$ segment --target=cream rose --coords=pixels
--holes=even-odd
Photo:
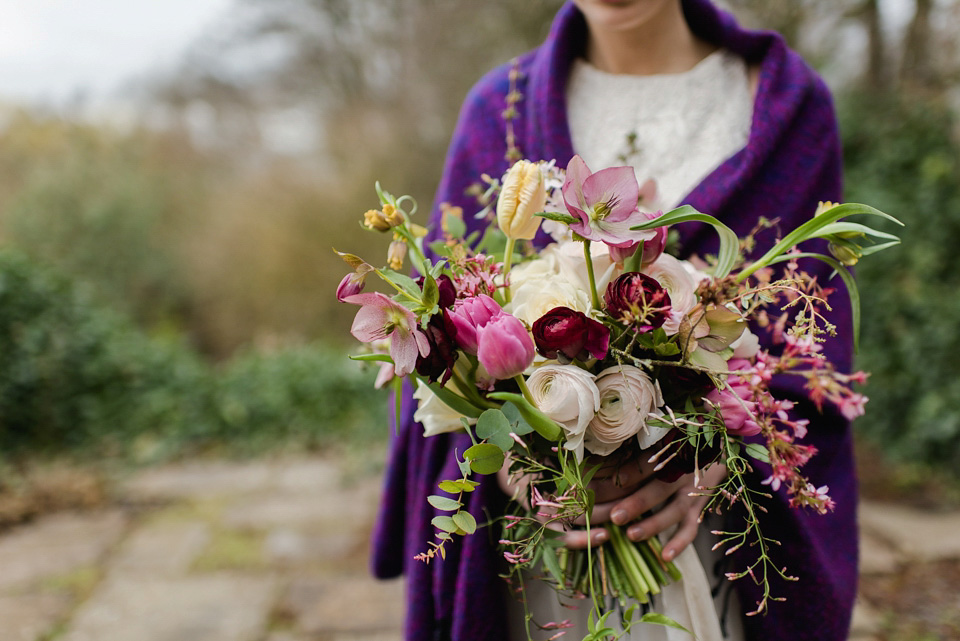
[[[600,394],[600,408],[587,427],[584,444],[587,450],[596,455],[609,455],[630,437],[637,436],[641,449],[645,449],[658,442],[670,430],[647,425],[647,419],[650,414],[661,415],[659,408],[664,402],[658,385],[641,369],[627,365],[609,367],[597,375],[596,384]]]
[[[645,268],[642,272],[657,280],[663,288],[667,290],[671,301],[671,312],[663,327],[664,331],[669,335],[676,334],[684,317],[697,305],[696,292],[697,283],[684,266],[683,262],[668,254],[664,253],[653,263]]]
[[[527,380],[527,384],[535,404],[542,412],[562,426],[566,439],[564,447],[575,452],[578,461],[583,458],[584,436],[588,425],[600,407],[600,393],[594,381],[594,375],[574,365],[562,365],[548,364],[535,369]]]
[[[552,273],[543,273],[540,278],[526,280],[517,288],[512,287],[512,302],[503,308],[530,326],[539,318],[556,307],[565,307],[588,314],[592,306],[589,294],[570,282],[560,274]]]
[[[572,241],[553,244],[543,250],[543,254],[549,254],[555,257],[558,273],[571,283],[581,289],[588,292],[589,280],[582,242]],[[593,268],[598,294],[602,297],[608,283],[621,273],[622,269],[611,259],[607,246],[603,243],[591,243],[590,249]]]

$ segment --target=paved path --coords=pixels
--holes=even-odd
[[[402,583],[373,581],[367,574],[367,546],[379,489],[379,478],[347,477],[334,460],[313,458],[241,463],[197,462],[143,471],[119,484],[114,508],[49,515],[0,535],[0,641],[400,641]],[[866,503],[862,509],[864,577],[891,574],[908,561],[960,558],[960,514],[932,515],[896,507]],[[872,640],[880,625],[879,615],[862,602],[857,609],[852,640]]]

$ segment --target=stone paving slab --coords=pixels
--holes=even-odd
[[[270,531],[264,539],[264,557],[270,565],[281,568],[300,568],[311,565],[326,566],[340,566],[351,564],[358,571],[365,571],[368,542],[368,538],[345,532],[325,532],[317,533],[300,531],[292,528],[279,527]]]
[[[862,531],[860,537],[860,574],[888,574],[897,572],[904,561],[902,555],[893,547],[870,532]]]
[[[108,571],[112,574],[131,574],[141,576],[166,577],[184,575],[210,539],[210,529],[207,524],[200,522],[171,523],[159,522],[143,526],[128,537],[110,563]]]
[[[350,635],[393,634],[402,628],[404,609],[403,580],[381,581],[366,577],[351,576],[322,578],[314,576],[304,576],[293,580],[281,602],[281,610],[296,620],[299,630],[308,635]]]
[[[860,506],[860,514],[859,518],[862,529],[891,543],[901,552],[909,557],[925,561],[960,558],[960,513],[937,514],[900,506],[863,501]]]
[[[352,525],[357,528],[365,528],[374,517],[377,502],[369,497],[349,492],[326,491],[299,495],[260,495],[244,500],[239,500],[226,510],[223,523],[228,527],[243,529],[267,529],[280,526],[297,528],[324,527],[341,531],[350,530]]]
[[[63,593],[51,593],[28,594],[13,596],[0,596],[0,638],[4,641],[35,641],[40,637],[49,633],[57,622],[66,615],[72,604],[70,597]]]
[[[154,500],[189,499],[202,499],[253,492],[269,486],[274,470],[270,463],[264,461],[246,462],[241,463],[228,461],[196,461],[145,470],[121,483],[121,493],[135,499]]]
[[[148,577],[123,577],[108,581],[79,609],[61,641],[256,641],[264,636],[276,589],[276,581],[271,577],[258,577],[224,574],[171,579]]]
[[[64,513],[49,515],[29,524],[19,527],[0,538],[0,592],[27,588],[43,580],[100,562],[123,535],[128,520],[120,510],[107,510],[80,514]]]

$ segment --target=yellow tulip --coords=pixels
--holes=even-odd
[[[520,160],[511,167],[504,179],[497,205],[497,221],[500,228],[508,238],[532,240],[536,234],[542,219],[534,215],[544,210],[546,199],[546,191],[544,179],[539,165],[526,160]]]

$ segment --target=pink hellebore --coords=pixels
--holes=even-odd
[[[568,210],[578,221],[570,224],[570,230],[591,241],[601,241],[613,246],[626,246],[655,238],[655,230],[636,231],[629,229],[648,220],[637,208],[639,196],[639,188],[634,171],[631,167],[611,167],[592,173],[580,156],[575,155],[567,166],[565,181],[561,191]]]
[[[503,313],[501,308],[497,302],[489,296],[481,294],[473,297],[456,300],[453,310],[449,314],[451,320],[456,328],[456,342],[464,351],[476,355],[478,346],[478,331],[491,320]]]
[[[491,376],[498,380],[510,379],[521,373],[532,364],[535,354],[535,345],[523,323],[515,317],[506,313],[501,313],[479,328],[477,358]]]
[[[416,317],[412,312],[383,294],[377,293],[358,294],[346,297],[343,301],[363,306],[358,312],[351,328],[351,335],[363,342],[370,342],[390,337],[390,355],[394,362],[396,376],[405,376],[414,370],[418,355],[427,356],[431,350],[426,335],[418,329]]]

